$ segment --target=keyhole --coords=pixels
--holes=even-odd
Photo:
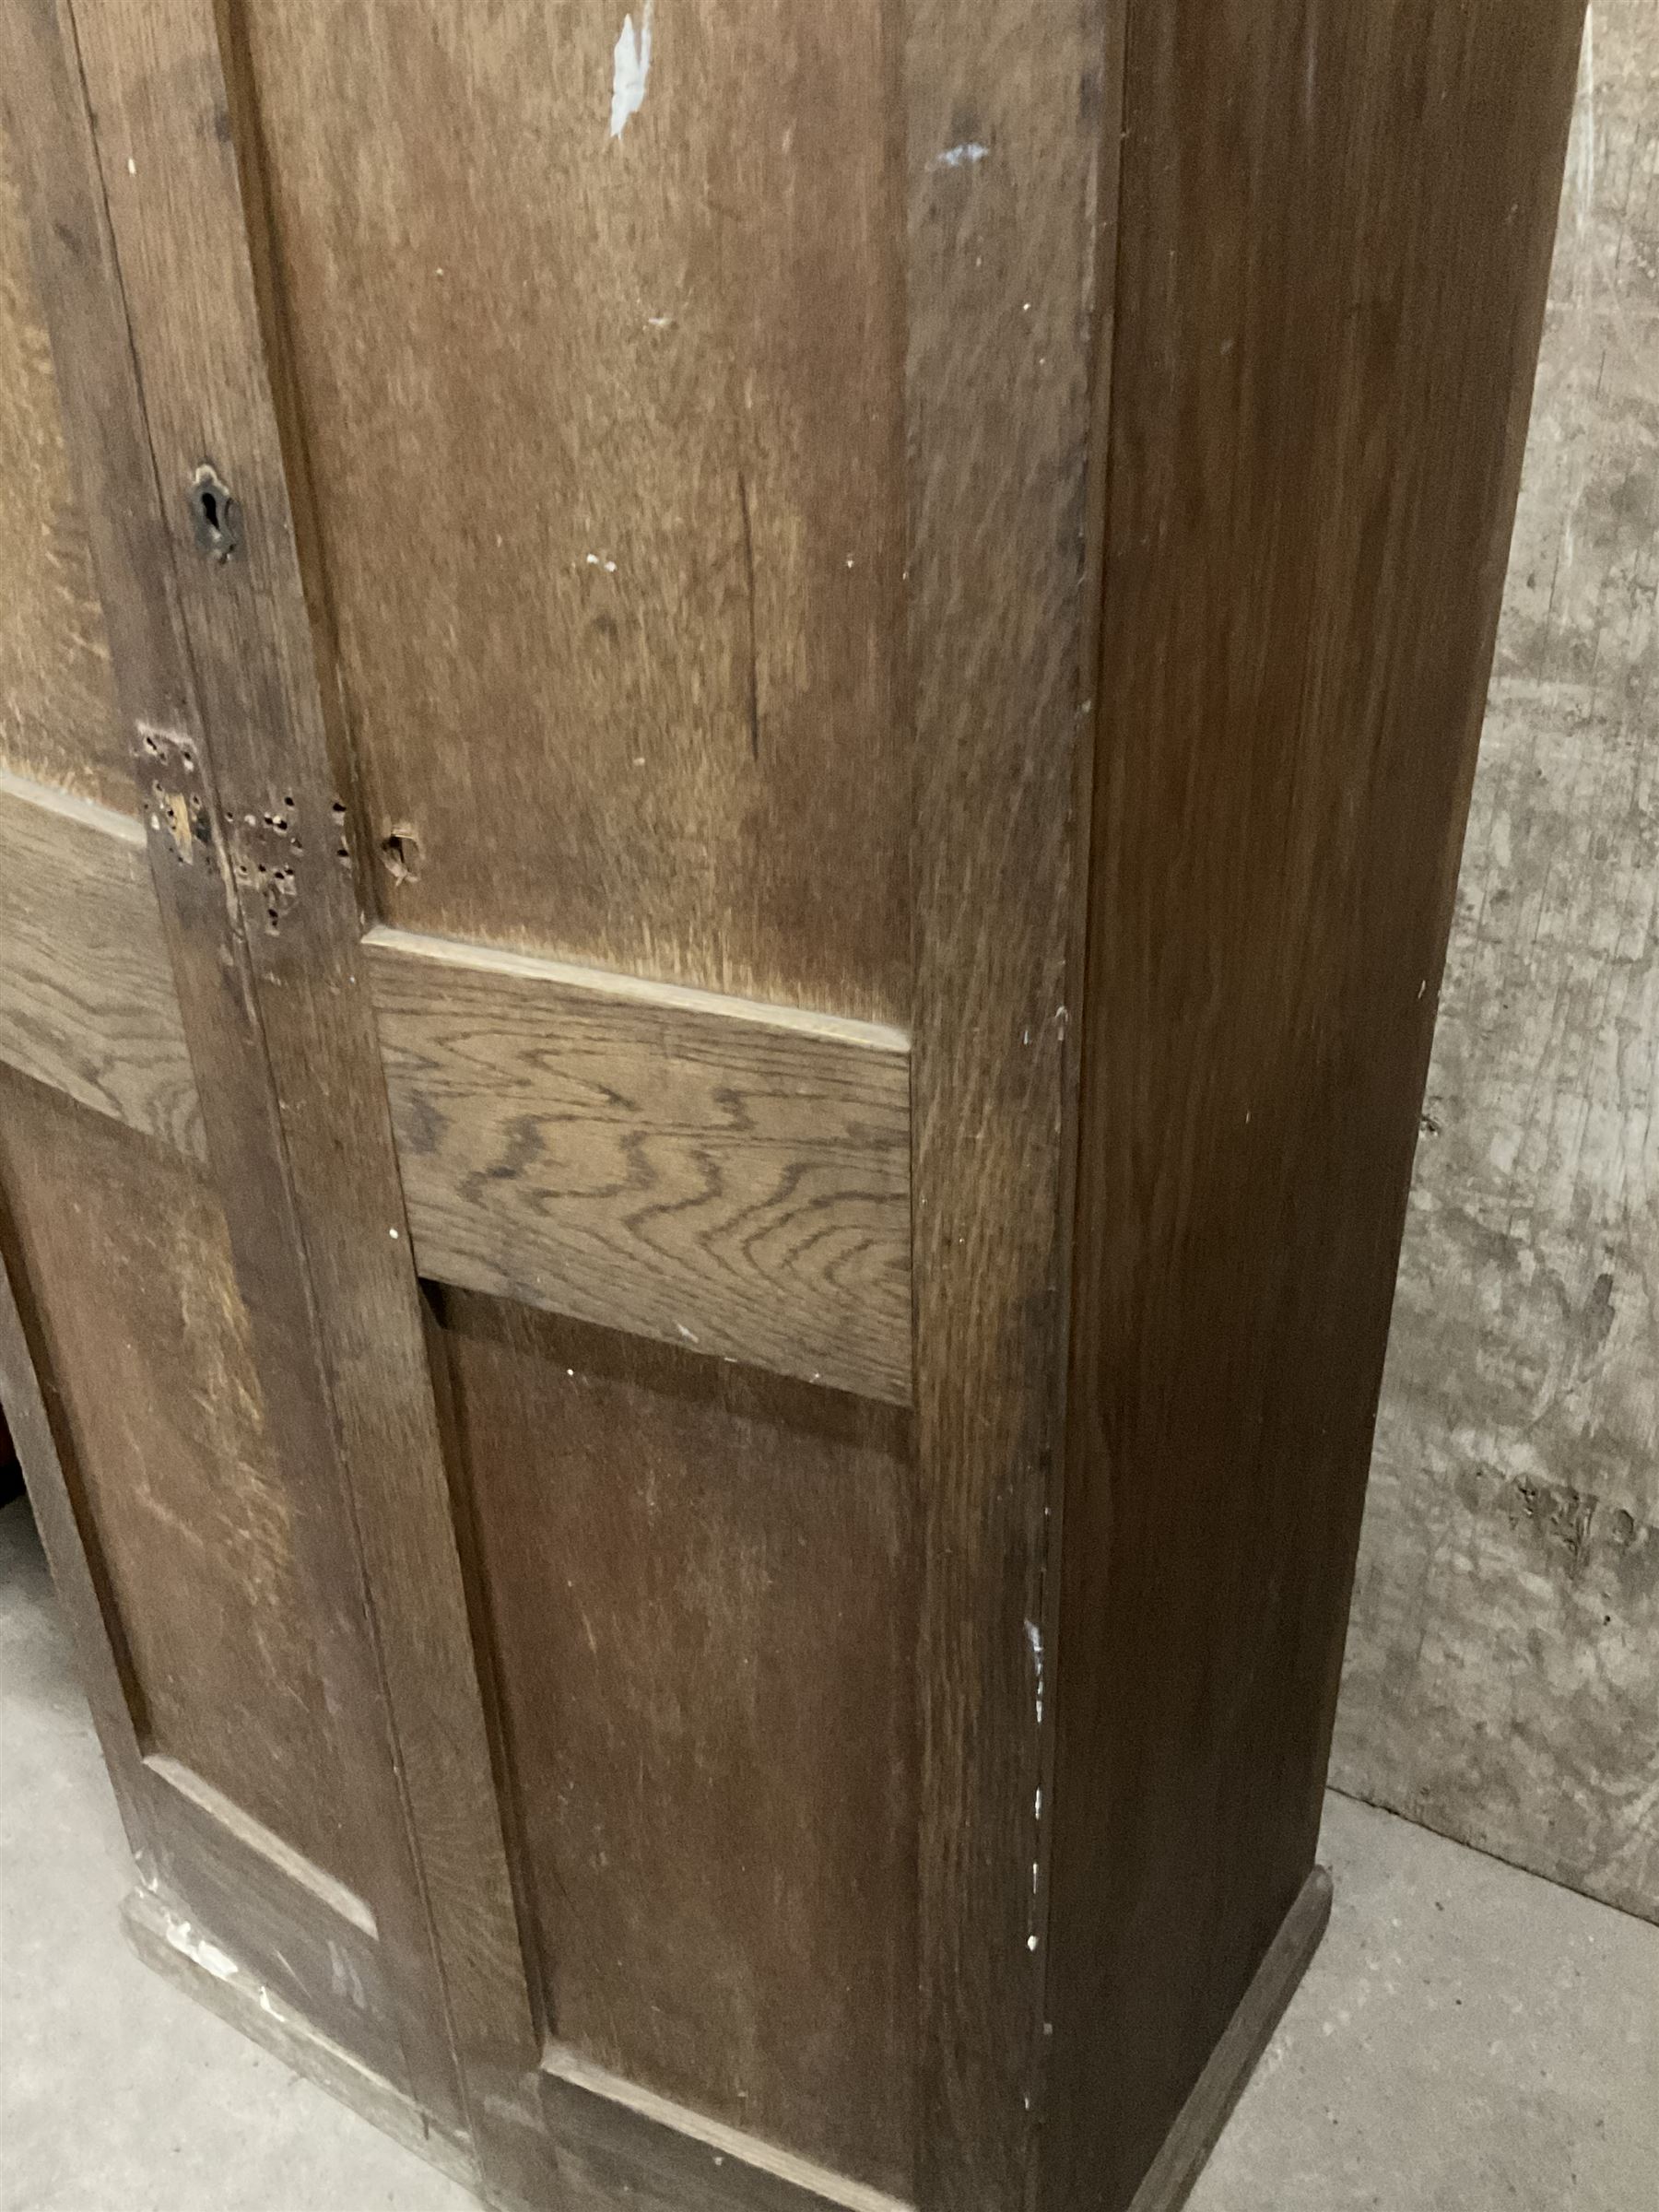
[[[196,545],[204,553],[221,563],[229,559],[241,543],[241,516],[239,504],[211,465],[205,463],[194,471],[189,493]]]

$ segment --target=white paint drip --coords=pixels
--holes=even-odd
[[[988,145],[979,142],[965,142],[944,150],[935,156],[932,165],[935,168],[955,169],[978,163],[988,158],[991,149]]]
[[[234,1980],[240,1971],[237,1962],[232,1957],[205,1936],[198,1935],[187,1920],[170,1914],[166,1917],[165,1933],[169,1945],[218,1980],[227,1981]]]
[[[1044,1667],[1043,1645],[1041,1630],[1037,1623],[1028,1618],[1024,1625],[1035,1671],[1035,1718],[1039,1727],[1041,1724],[1043,1710]]]
[[[368,2010],[368,2002],[365,1989],[354,1960],[331,1938],[328,1943],[331,1985],[335,1994],[346,1999],[360,2010]]]
[[[612,91],[609,135],[618,139],[629,119],[642,107],[650,69],[654,0],[644,0],[640,28],[636,34],[632,14],[626,15],[614,49]]]
[[[1594,6],[1586,9],[1583,38],[1578,91],[1578,113],[1574,119],[1576,147],[1576,190],[1575,228],[1582,237],[1591,218],[1595,187],[1596,170],[1595,69],[1594,49]]]

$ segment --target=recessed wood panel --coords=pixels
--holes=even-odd
[[[914,1599],[907,1416],[888,1408],[461,1293],[441,1304],[506,1733],[512,1819],[523,1855],[551,2033],[600,2066],[715,2119],[905,2196],[910,2194],[915,1959]]]
[[[0,767],[53,783],[131,815],[137,811],[136,794],[115,707],[102,617],[93,585],[85,531],[72,487],[51,354],[14,168],[18,155],[0,128]]]
[[[93,1538],[102,1554],[141,1693],[148,1747],[179,1761],[335,1878],[357,1887],[329,1727],[295,1570],[292,1507],[265,1440],[263,1408],[220,1215],[199,1173],[176,1151],[0,1069],[0,1191],[67,1420]]]
[[[246,22],[343,687],[384,919],[400,926],[553,953],[627,971],[848,1015],[900,1019],[908,1010],[908,751],[900,682],[902,482],[897,207],[885,12],[870,0],[819,10],[699,0],[624,11],[515,0],[483,10],[457,0],[338,0],[324,8],[252,0]],[[619,34],[633,40],[643,96],[630,113],[617,106]]]

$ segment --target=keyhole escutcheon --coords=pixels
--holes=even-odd
[[[238,502],[211,463],[202,463],[193,474],[189,493],[194,536],[199,550],[218,563],[227,562],[241,545],[241,510]]]

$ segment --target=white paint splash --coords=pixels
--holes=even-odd
[[[365,1989],[354,1960],[331,1938],[328,1943],[331,1984],[334,1994],[349,2001],[359,2010],[368,2010],[368,2002]]]
[[[1595,69],[1594,45],[1594,6],[1586,9],[1581,53],[1573,135],[1577,141],[1573,164],[1576,188],[1575,228],[1581,237],[1587,229],[1593,210],[1596,176]]]
[[[1044,1666],[1043,1642],[1040,1628],[1036,1622],[1028,1618],[1025,1624],[1026,1635],[1032,1660],[1035,1677],[1035,1718],[1037,1724],[1041,1726],[1043,1711]]]
[[[197,1932],[187,1920],[170,1913],[165,1918],[164,1932],[169,1945],[216,1978],[224,1981],[235,1980],[240,1971],[236,1960],[220,1947]]]
[[[629,119],[642,107],[650,71],[654,0],[645,0],[637,34],[632,15],[626,15],[614,49],[613,77],[609,135],[618,139]]]
[[[932,166],[938,168],[955,169],[978,163],[988,158],[991,148],[984,143],[971,141],[957,145],[942,151],[935,157]]]

